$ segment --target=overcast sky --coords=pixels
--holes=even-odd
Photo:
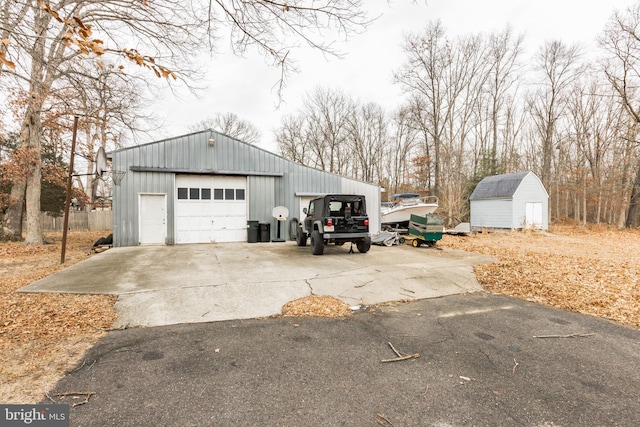
[[[449,36],[482,32],[502,31],[506,25],[511,25],[515,33],[525,35],[526,56],[530,56],[547,40],[562,40],[568,44],[581,43],[587,53],[595,48],[595,39],[615,10],[623,10],[634,4],[636,0],[418,0],[363,0],[370,17],[381,16],[362,34],[355,37],[339,47],[346,54],[343,59],[328,58],[310,49],[294,52],[298,61],[299,73],[291,76],[287,83],[282,104],[277,109],[278,99],[274,86],[279,76],[278,70],[268,67],[262,57],[255,51],[249,53],[246,58],[239,58],[224,52],[226,47],[223,43],[218,47],[222,53],[211,59],[206,84],[208,88],[199,98],[189,95],[177,100],[169,91],[160,95],[151,107],[165,123],[162,129],[150,136],[153,140],[186,134],[188,126],[218,112],[222,113],[231,112],[259,127],[262,133],[261,147],[272,151],[276,150],[274,131],[279,125],[281,116],[296,112],[301,106],[303,97],[317,86],[336,88],[362,102],[376,102],[390,112],[401,104],[403,96],[398,86],[392,84],[392,75],[405,58],[400,46],[405,32],[420,32],[430,20],[440,19]]]

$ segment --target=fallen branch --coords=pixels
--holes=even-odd
[[[393,345],[390,341],[388,344],[394,353],[398,356],[397,358],[389,359],[384,359],[380,361],[383,363],[394,362],[406,360],[414,358],[418,358],[420,357],[419,353],[409,354],[399,352]]]
[[[377,418],[376,420],[377,424],[382,425],[388,425],[393,427],[395,425],[385,417],[384,414],[378,413],[379,414],[376,414]]]
[[[391,342],[388,342],[388,344],[392,350],[398,357],[402,357],[404,355],[398,351],[393,345]]]
[[[512,373],[515,374],[516,369],[519,365],[519,363],[515,360],[517,359],[513,358],[514,364],[513,368]]]
[[[384,359],[380,361],[383,363],[394,362],[406,360],[414,358],[418,358],[420,357],[419,353],[414,353],[416,354],[412,354],[403,356],[397,358],[389,359]]]
[[[54,396],[57,397],[79,396],[85,396],[85,400],[84,401],[75,403],[70,406],[74,407],[79,406],[88,403],[91,396],[97,393],[93,392],[66,392],[64,393],[55,393]]]
[[[70,371],[69,370],[69,374],[75,373],[76,372],[83,368],[86,364],[86,360],[83,360],[83,361],[82,365]],[[87,370],[91,369],[95,364],[97,361],[98,360],[94,360],[92,364],[87,367]]]
[[[113,328],[104,328],[97,326],[94,325],[90,323],[88,323],[86,324],[98,330],[100,330],[106,332],[116,331],[128,329],[129,328],[129,324],[124,325],[119,327]]]
[[[532,336],[535,338],[570,338],[583,337],[587,337],[595,335],[594,333],[589,333],[587,334],[578,334],[558,335],[548,335]]]

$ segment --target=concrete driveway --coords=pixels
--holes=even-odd
[[[328,246],[322,256],[313,256],[309,247],[299,247],[293,242],[277,243],[237,243],[113,248],[23,288],[22,292],[51,292],[119,295],[116,305],[118,317],[116,326],[153,326],[265,317],[279,314],[283,305],[290,301],[313,294],[334,296],[352,306],[373,304],[390,301],[421,299],[481,291],[471,266],[492,261],[491,257],[446,249],[403,246],[385,247],[373,246],[367,254],[349,253],[349,246]]]

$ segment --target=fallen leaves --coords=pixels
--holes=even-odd
[[[66,264],[60,265],[61,233],[47,233],[46,237],[52,244],[32,246],[27,246],[19,242],[0,243],[0,401],[4,403],[36,403],[59,378],[65,371],[74,365],[87,348],[105,334],[100,328],[109,328],[115,320],[114,297],[101,295],[41,294],[16,293],[18,289],[91,256],[90,246],[100,237],[109,233],[104,231],[70,232],[68,238]]]
[[[551,233],[531,232],[499,232],[465,237],[445,236],[439,246],[491,255],[499,261],[494,263],[475,266],[475,270],[478,281],[488,291],[568,310],[612,320],[624,325],[640,327],[640,258],[636,256],[640,249],[640,230],[619,230],[612,227],[594,226],[589,228],[564,226],[552,228]]]
[[[351,316],[352,313],[347,304],[337,299],[330,296],[323,296],[312,295],[291,301],[284,305],[282,309],[282,315],[285,317],[316,317],[339,318]]]

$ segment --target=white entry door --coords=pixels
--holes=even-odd
[[[526,204],[525,223],[526,227],[531,228],[542,228],[542,202],[527,202]]]
[[[141,194],[139,197],[140,206],[139,231],[139,242],[141,245],[150,244],[166,244],[166,195],[162,194]]]

